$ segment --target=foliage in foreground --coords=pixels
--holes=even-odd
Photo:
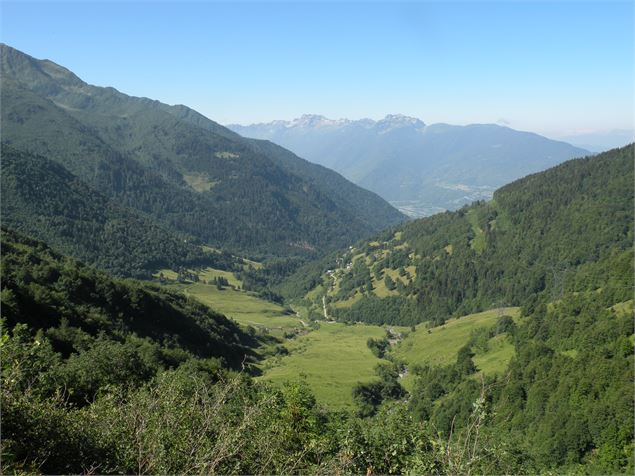
[[[27,324],[33,332],[39,332],[50,340],[56,353],[71,363],[81,360],[95,369],[102,363],[107,374],[115,356],[121,356],[122,367],[118,370],[124,374],[128,368],[134,373],[145,366],[154,369],[175,367],[193,357],[200,359],[216,359],[218,364],[237,369],[254,358],[253,348],[257,343],[255,337],[242,329],[234,322],[207,307],[180,294],[130,280],[118,280],[56,253],[42,243],[30,239],[9,230],[2,230],[0,236],[2,240],[2,314],[10,328],[20,323]],[[154,374],[154,370],[146,372],[150,376]]]
[[[149,382],[136,388],[115,385],[103,387],[90,405],[79,406],[69,402],[62,387],[47,397],[55,386],[48,369],[53,352],[46,338],[30,338],[19,325],[12,335],[4,334],[2,341],[3,363],[1,400],[3,412],[2,460],[4,472],[18,471],[51,473],[196,474],[357,474],[371,472],[379,474],[415,473],[463,474],[467,472],[510,472],[518,468],[518,461],[495,449],[486,438],[477,442],[474,434],[448,439],[438,437],[428,425],[414,419],[404,403],[387,404],[372,418],[360,419],[346,413],[334,413],[319,407],[305,385],[298,383],[276,389],[256,383],[242,375],[223,374],[217,381],[208,374],[185,367],[161,372]],[[485,416],[479,403],[472,416],[471,425],[480,425]]]
[[[112,363],[109,374],[97,362],[75,360],[83,354],[62,358],[42,333],[34,335],[21,323],[1,338],[2,363],[3,471],[57,473],[228,474],[361,474],[516,474],[554,471],[559,473],[628,474],[633,470],[632,389],[633,373],[632,316],[598,306],[589,296],[572,295],[548,309],[540,308],[514,332],[517,355],[504,376],[479,379],[471,359],[470,344],[459,350],[456,363],[448,367],[413,369],[419,378],[407,401],[402,394],[382,394],[383,402],[367,413],[334,412],[319,406],[307,386],[300,381],[277,389],[194,358],[173,369],[157,369],[151,377],[134,374],[145,367],[139,361],[125,368],[128,356],[118,356],[108,348],[90,358],[106,358]],[[78,401],[70,391],[88,376],[103,376],[90,400]],[[396,382],[390,368],[385,368],[382,383]]]

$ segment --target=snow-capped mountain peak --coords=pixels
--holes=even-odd
[[[321,115],[305,114],[300,117],[286,123],[286,128],[314,128],[321,127],[338,126],[350,123],[347,119],[332,120]]]
[[[376,122],[376,126],[384,132],[395,129],[400,128],[407,127],[421,130],[425,127],[425,123],[419,119],[414,117],[407,116],[402,114],[390,114],[385,116],[385,118],[380,120]]]

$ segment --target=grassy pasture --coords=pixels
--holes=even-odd
[[[185,294],[193,297],[205,304],[244,325],[261,326],[271,329],[285,329],[303,327],[297,316],[286,314],[282,307],[274,303],[266,301],[248,293],[234,290],[229,288],[218,290],[215,286],[199,283],[195,283],[184,287]]]
[[[394,355],[404,361],[412,364],[425,363],[432,365],[447,365],[455,360],[457,351],[469,340],[471,331],[480,327],[489,327],[494,325],[499,316],[505,314],[517,317],[519,313],[519,308],[501,308],[465,316],[455,319],[448,320],[445,325],[432,328],[429,333],[425,325],[421,324],[416,327],[416,332],[409,334],[393,351]]]
[[[634,299],[633,301],[632,299],[627,301],[615,304],[611,308],[617,315],[632,314],[633,314],[634,310]]]
[[[238,280],[232,272],[217,269],[210,267],[208,267],[201,270],[188,269],[188,271],[196,275],[204,282],[211,282],[214,277],[223,277],[233,286],[242,287],[242,281]],[[156,272],[153,276],[158,278],[162,274],[164,279],[176,281],[178,274],[174,270],[165,268],[167,269],[162,269]]]
[[[485,250],[487,244],[486,239],[484,232],[480,227],[478,221],[478,217],[476,214],[476,209],[468,210],[467,217],[470,223],[475,236],[470,242],[471,248],[475,250],[479,254]]]
[[[172,283],[167,286],[181,291],[185,294],[195,298],[220,313],[232,318],[240,324],[247,326],[264,327],[274,331],[286,330],[295,328],[303,327],[302,322],[295,316],[287,314],[282,306],[259,298],[255,294],[226,287],[220,290],[215,285],[206,283],[211,281],[216,277],[226,278],[231,286],[242,287],[242,282],[230,272],[212,268],[206,268],[198,271],[188,270],[196,273],[201,281],[197,283]],[[165,279],[176,281],[177,273],[169,269],[163,269],[155,274],[157,278],[161,273]]]
[[[424,323],[416,326],[416,332],[409,333],[392,351],[394,356],[408,365],[424,365],[441,366],[453,363],[456,359],[458,350],[467,343],[473,330],[480,328],[493,326],[500,315],[507,314],[517,319],[519,312],[519,308],[501,308],[465,316],[447,321],[445,325],[427,329]],[[504,336],[496,336],[489,340],[488,345],[489,349],[486,353],[475,355],[474,362],[479,369],[486,374],[502,372],[513,355],[513,344]],[[411,382],[411,374],[404,379],[404,386],[409,389]]]
[[[482,354],[477,352],[473,359],[477,368],[486,375],[490,375],[504,372],[509,362],[514,354],[514,346],[509,336],[505,335],[499,335],[491,338],[488,343],[488,351]]]
[[[199,279],[201,279],[207,282],[211,282],[215,277],[222,277],[227,279],[228,283],[232,286],[242,287],[242,281],[237,279],[233,273],[228,271],[220,270],[209,267],[203,270],[198,272]]]
[[[162,269],[153,274],[154,277],[159,278],[162,276],[163,278],[168,280],[175,281],[177,280],[178,273],[171,269],[169,269],[165,268],[167,269]]]
[[[244,326],[252,326],[258,328],[265,328],[274,336],[280,337],[288,331],[305,327],[297,316],[286,313],[283,307],[276,304],[259,298],[254,294],[227,288],[220,290],[214,285],[200,283],[176,283],[169,285],[170,288],[179,290],[186,295],[196,299],[214,310],[223,314]]]
[[[399,274],[398,270],[388,268],[384,268],[382,271],[382,276],[385,277],[377,281],[373,275],[372,278],[373,288],[373,293],[377,296],[381,298],[389,296],[395,296],[400,293],[395,289],[390,291],[386,286],[384,280],[386,276],[390,276],[396,284],[399,280],[405,285],[409,282],[408,275],[401,277]]]
[[[359,382],[368,382],[376,378],[374,368],[381,361],[371,353],[366,344],[368,338],[382,338],[385,334],[385,327],[359,324],[355,325],[321,322],[318,330],[308,330],[297,316],[288,314],[282,306],[261,299],[251,293],[230,288],[220,290],[206,282],[216,276],[225,276],[232,285],[238,286],[242,284],[230,273],[210,268],[197,273],[203,281],[196,283],[171,283],[170,287],[177,289],[235,320],[241,325],[265,328],[273,335],[282,338],[289,330],[302,329],[306,332],[283,342],[290,354],[284,356],[272,355],[259,364],[264,374],[259,378],[274,384],[303,379],[309,384],[319,402],[334,408],[353,407],[352,389]],[[415,364],[445,365],[454,361],[459,348],[466,343],[472,330],[493,325],[502,313],[518,317],[518,308],[503,308],[450,320],[443,326],[430,329],[430,333],[425,325],[418,325],[415,333],[408,333],[409,329],[392,326],[395,330],[406,334],[404,340],[392,349],[393,355],[411,366]],[[513,354],[513,346],[507,336],[497,336],[489,340],[487,352],[475,355],[474,362],[482,372],[489,374],[503,371]],[[175,279],[177,274],[169,270],[161,270],[166,279]],[[406,388],[411,388],[412,375],[407,375],[402,382]],[[400,279],[396,270],[388,270],[395,280]],[[307,322],[304,308],[299,308],[300,315]]]
[[[198,192],[206,192],[212,190],[213,186],[219,183],[218,181],[213,181],[208,178],[205,174],[184,174],[183,178],[189,186],[193,189]]]
[[[339,323],[329,323],[321,322],[320,328],[286,342],[285,346],[289,349],[289,355],[272,357],[264,361],[261,367],[264,373],[261,379],[278,384],[303,378],[312,389],[319,403],[325,404],[333,408],[344,408],[353,406],[352,389],[357,382],[369,382],[376,378],[374,368],[381,360],[376,358],[367,347],[366,343],[369,337],[380,338],[385,335],[385,329],[379,326],[361,325],[346,325]]]

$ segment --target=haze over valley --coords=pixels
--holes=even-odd
[[[234,124],[227,126],[242,136],[270,140],[311,161],[333,169],[355,183],[376,193],[406,214],[415,217],[427,216],[446,210],[455,210],[474,201],[490,199],[495,189],[517,178],[540,171],[569,159],[589,154],[586,150],[529,133],[493,124],[476,124],[465,126],[454,126],[447,124],[425,124],[422,120],[394,113],[378,121],[367,119],[353,121],[345,119],[334,120],[314,115],[304,115],[292,121],[276,121],[245,126]]]

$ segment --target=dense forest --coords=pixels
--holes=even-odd
[[[429,422],[446,434],[454,428],[468,427],[473,410],[472,403],[481,399],[489,420],[484,425],[484,432],[496,435],[498,441],[508,443],[523,462],[521,473],[536,473],[548,468],[559,468],[559,472],[572,473],[585,466],[585,472],[604,474],[629,473],[633,471],[633,434],[632,415],[634,406],[633,393],[633,313],[606,308],[603,297],[611,302],[610,296],[599,296],[595,293],[568,293],[551,305],[540,305],[533,312],[526,309],[522,325],[507,330],[514,337],[515,357],[504,374],[481,382],[475,377],[478,369],[471,360],[473,341],[458,351],[456,364],[446,368],[413,368],[417,378],[409,404],[416,417]]]
[[[139,277],[149,277],[153,269],[183,266],[208,265],[223,269],[231,269],[237,261],[227,254],[204,252],[194,238],[182,235],[160,226],[134,210],[120,206],[92,189],[61,166],[43,157],[20,152],[5,145],[2,149],[2,183],[3,197],[1,208],[3,225],[17,230],[42,240],[61,251],[115,275]]]
[[[37,60],[6,45],[0,45],[0,54],[3,79],[2,102],[3,142],[18,150],[41,156],[62,166],[93,189],[122,206],[130,208],[172,231],[192,236],[208,245],[255,257],[318,256],[404,220],[405,216],[377,196],[350,183],[334,172],[307,162],[281,148],[264,142],[245,139],[184,106],[170,106],[143,98],[130,97],[113,89],[88,85],[68,70],[49,61]],[[32,229],[39,223],[30,223]]]
[[[130,337],[139,344],[150,346],[156,356],[165,355],[173,365],[190,356],[221,359],[227,367],[236,368],[252,360],[255,338],[247,334],[234,322],[181,294],[168,291],[163,288],[130,280],[118,280],[53,251],[41,242],[32,240],[12,231],[2,229],[2,316],[9,328],[22,324],[39,331],[50,340],[53,350],[67,357],[71,354],[88,350],[97,342],[119,344],[125,344]]]

